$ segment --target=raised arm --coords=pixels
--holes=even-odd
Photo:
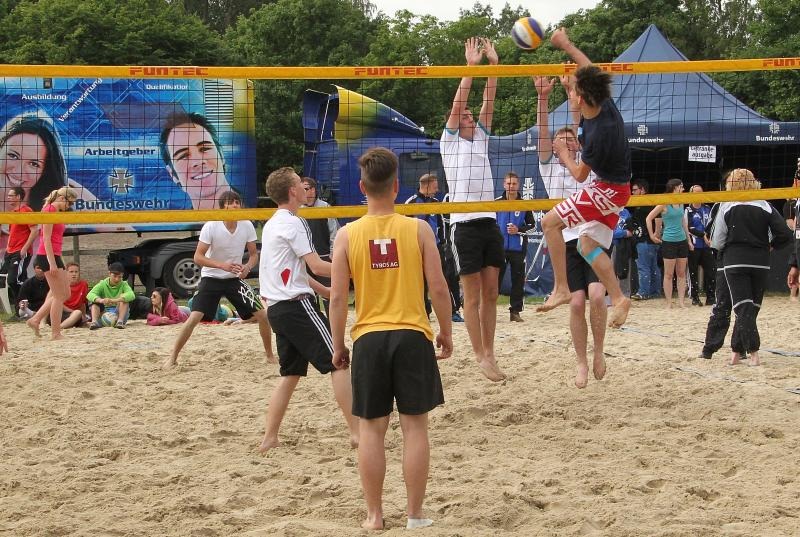
[[[446,128],[452,131],[457,130],[460,124],[460,120],[467,106],[468,99],[472,84],[472,77],[464,77],[461,80],[455,95],[449,116],[446,124]],[[479,47],[479,40],[476,38],[469,38],[465,43],[465,57],[468,66],[479,65],[483,54]]]
[[[569,105],[569,110],[572,121],[572,127],[575,131],[577,133],[580,122],[580,116],[581,116],[579,100],[575,88],[575,80],[573,75],[564,75],[559,77],[561,84],[565,91]]]
[[[567,53],[573,61],[577,64],[579,68],[588,66],[592,63],[589,58],[579,49],[572,43],[566,33],[566,29],[562,27],[554,32],[551,37],[551,42],[555,47],[560,49]]]
[[[483,101],[479,117],[480,124],[485,128],[487,132],[491,131],[491,127],[493,119],[494,106],[497,84],[497,77],[488,77],[483,96]],[[491,41],[486,38],[481,38],[481,43],[483,52],[488,60],[490,65],[497,65],[499,61],[497,53]]]
[[[552,156],[552,142],[549,127],[549,97],[554,86],[555,80],[547,77],[539,76],[535,76],[533,79],[534,86],[537,92],[537,118],[536,122],[538,130],[538,143],[537,148],[539,161],[543,163],[549,161]]]

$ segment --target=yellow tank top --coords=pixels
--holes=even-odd
[[[425,310],[423,298],[424,278],[421,251],[418,238],[418,219],[394,214],[381,216],[365,216],[346,226],[349,243],[348,256],[350,269],[354,284],[356,319],[351,331],[352,341],[369,332],[409,329],[423,332],[429,340],[433,341],[433,334]]]

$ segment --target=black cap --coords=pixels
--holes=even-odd
[[[123,264],[119,262],[112,262],[108,267],[108,271],[110,272],[123,274],[125,272]]]

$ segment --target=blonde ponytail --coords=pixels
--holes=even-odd
[[[69,187],[62,187],[52,191],[44,200],[45,205],[53,203],[58,197],[63,196],[67,199],[77,199],[78,196],[76,191]]]

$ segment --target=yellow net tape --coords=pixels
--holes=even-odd
[[[542,64],[538,65],[456,66],[352,66],[330,67],[222,67],[200,66],[92,66],[70,65],[0,65],[0,76],[13,77],[156,78],[284,79],[384,79],[407,78],[453,78],[465,76],[486,77],[520,77],[536,75],[549,75],[554,76],[573,73],[576,68],[575,64]],[[780,58],[656,62],[602,63],[596,65],[613,74],[633,74],[785,70],[800,69],[800,57]]]
[[[53,223],[76,224],[113,224],[128,223],[132,224],[174,222],[201,222],[215,220],[268,220],[276,209],[241,209],[237,210],[186,210],[152,211],[86,212],[40,213],[0,213],[0,224],[32,224]],[[755,200],[800,198],[800,188],[775,188],[758,190],[644,195],[631,197],[627,207],[650,206],[673,203],[687,204],[697,202],[748,201]],[[555,199],[539,199],[535,200],[443,203],[409,204],[398,204],[395,209],[399,214],[412,215],[420,214],[420,209],[424,207],[424,214],[447,214],[455,212],[510,211],[524,210],[547,211],[561,200]],[[366,205],[317,208],[301,208],[298,214],[307,219],[333,218],[355,218],[366,214]]]

